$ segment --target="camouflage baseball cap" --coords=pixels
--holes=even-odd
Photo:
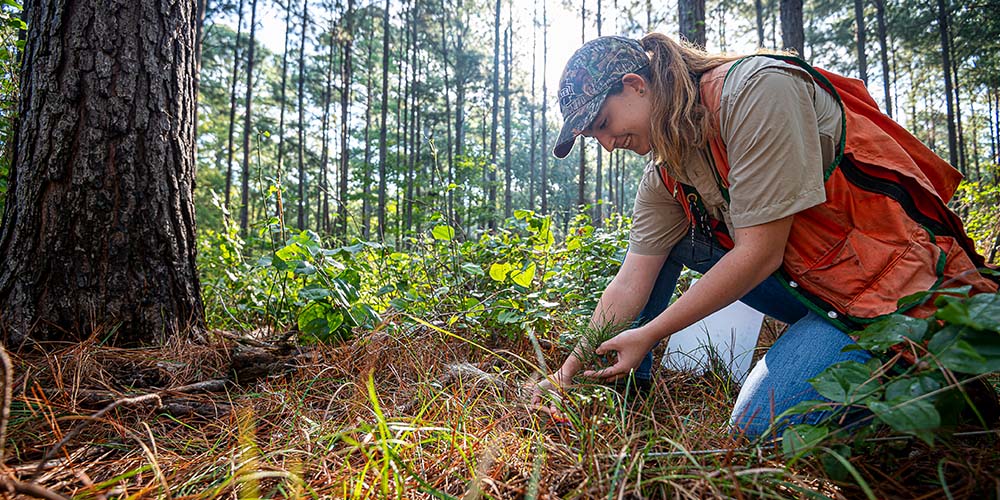
[[[553,151],[554,157],[563,158],[569,154],[578,135],[589,127],[596,117],[609,91],[615,84],[620,82],[625,74],[637,72],[649,64],[649,58],[638,41],[618,36],[606,36],[589,41],[576,51],[567,63],[560,80],[558,96],[564,123]]]

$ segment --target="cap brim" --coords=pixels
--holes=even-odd
[[[565,158],[571,151],[575,143],[577,136],[589,127],[596,117],[606,97],[607,94],[596,97],[582,106],[565,119],[563,126],[553,149],[553,155],[557,158]]]

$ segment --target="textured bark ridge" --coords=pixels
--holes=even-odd
[[[196,245],[193,200],[197,61],[195,42],[197,18],[195,2],[176,0],[42,0],[27,3],[29,28],[22,82],[21,122],[16,147],[10,195],[0,234],[0,323],[6,342],[16,345],[27,339],[70,339],[95,333],[104,336],[114,331],[119,343],[151,343],[202,325],[203,315],[195,266]]]

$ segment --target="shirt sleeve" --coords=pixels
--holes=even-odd
[[[730,214],[734,228],[750,227],[780,219],[824,202],[826,198],[823,176],[823,155],[816,113],[813,102],[815,89],[812,83],[794,71],[770,67],[736,79],[734,91],[721,104],[721,135],[726,145],[730,167]]]
[[[657,168],[647,165],[637,191],[633,209],[633,221],[629,238],[629,252],[642,255],[667,255],[673,247],[687,232],[689,224],[680,203],[667,190],[659,176]]]

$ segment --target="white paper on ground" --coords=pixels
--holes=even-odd
[[[763,321],[763,314],[741,302],[737,301],[669,337],[666,352],[660,364],[666,368],[680,370],[702,372],[709,366],[708,354],[713,351],[725,367],[727,367],[733,380],[742,383],[748,375]]]

